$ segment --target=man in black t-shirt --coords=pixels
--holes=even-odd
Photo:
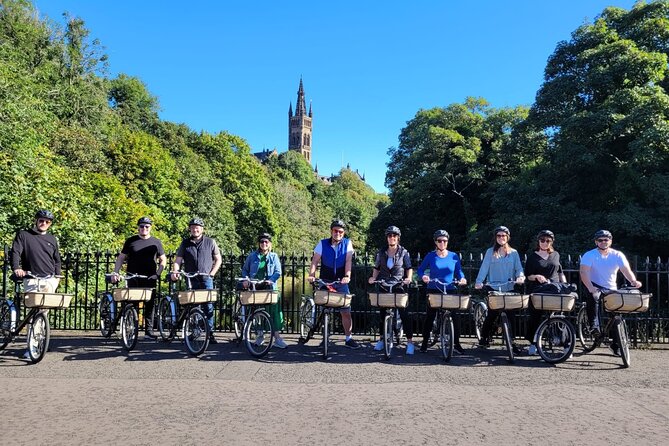
[[[128,282],[128,287],[154,288],[151,299],[145,302],[144,311],[145,337],[152,339],[157,338],[153,332],[153,311],[155,303],[155,289],[157,281],[166,265],[166,256],[161,241],[150,234],[152,223],[150,217],[141,217],[138,222],[138,234],[127,239],[116,261],[114,269],[115,274],[112,278],[113,283],[119,282],[118,274],[123,264],[127,261],[127,272],[147,276],[149,279],[133,279]]]

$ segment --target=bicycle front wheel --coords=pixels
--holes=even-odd
[[[617,339],[620,354],[625,368],[631,367],[630,366],[631,361],[629,349],[630,345],[627,327],[626,322],[622,318],[618,318],[615,323],[615,332]]]
[[[273,333],[270,316],[265,310],[255,310],[248,318],[244,326],[244,340],[246,348],[251,355],[255,357],[262,357],[266,355],[272,347],[273,339]]]
[[[166,342],[170,342],[175,338],[177,326],[177,304],[171,297],[165,296],[160,299],[158,307],[158,326],[161,339]]]
[[[198,356],[206,350],[209,342],[209,328],[208,323],[203,311],[199,308],[195,307],[190,309],[186,318],[183,324],[183,336],[188,353],[194,356]]]
[[[9,303],[4,299],[0,301],[0,350],[4,349],[12,339],[11,314],[11,309]]]
[[[575,331],[571,323],[564,318],[558,317],[551,317],[542,322],[537,331],[537,350],[541,358],[545,361],[552,364],[560,363],[568,359],[573,352],[575,344]]]
[[[440,333],[439,338],[441,349],[442,354],[445,361],[449,361],[453,354],[454,345],[453,342],[453,331],[454,333],[453,321],[450,314],[444,314],[441,320]]]
[[[482,338],[482,330],[483,324],[487,315],[487,306],[481,302],[475,302],[473,308],[473,317],[474,329],[477,340],[480,341]]]
[[[323,359],[328,359],[329,337],[329,312],[325,311],[323,315]]]
[[[393,318],[392,314],[386,314],[384,319],[383,330],[382,337],[383,335],[384,355],[386,359],[390,359],[393,347],[394,340],[393,337]]]
[[[236,338],[239,342],[242,338],[245,322],[244,317],[243,307],[240,302],[239,298],[236,298],[232,308],[232,316],[233,326]]]
[[[592,334],[592,329],[590,325],[588,320],[586,307],[584,304],[580,309],[577,316],[577,332],[580,343],[585,353],[588,353],[592,351],[597,347],[597,343],[595,338]]]
[[[105,338],[109,338],[113,332],[113,328],[115,308],[116,303],[113,300],[111,293],[105,292],[100,294],[99,310],[100,324],[100,329],[101,335]]]
[[[308,336],[314,325],[315,321],[315,307],[314,303],[312,299],[305,299],[302,303],[300,309],[300,322],[299,330],[301,338],[305,339],[306,343],[308,340]]]
[[[506,313],[502,312],[500,316],[502,326],[504,341],[506,345],[507,350],[508,354],[508,358],[510,362],[514,362],[514,356],[510,325]]]
[[[123,347],[129,352],[135,348],[138,338],[138,317],[137,310],[133,304],[127,304],[123,310],[123,313],[121,321],[121,335]]]
[[[43,358],[48,348],[50,340],[50,327],[47,319],[44,313],[39,312],[34,316],[28,331],[28,350],[30,359],[34,363],[40,362]]]

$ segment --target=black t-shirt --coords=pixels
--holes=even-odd
[[[135,235],[126,240],[121,252],[127,256],[127,272],[149,276],[156,274],[157,270],[157,258],[165,254],[161,241],[152,236],[146,239],[142,239],[139,235]]]
[[[41,276],[53,274],[57,275],[61,275],[61,259],[56,238],[51,233],[40,234],[32,229],[19,231],[13,242],[11,258],[13,270],[20,268],[24,270]]]
[[[528,257],[525,266],[525,277],[529,277],[531,275],[541,275],[553,282],[560,282],[563,271],[560,262],[560,257],[558,252],[554,251],[548,255],[548,259],[544,259],[535,252],[532,252]],[[527,280],[527,292],[531,293],[533,289],[540,285],[537,281]]]

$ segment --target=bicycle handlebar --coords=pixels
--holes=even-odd
[[[127,273],[123,275],[119,273],[113,272],[111,273],[107,273],[106,272],[105,277],[110,278],[115,276],[120,278],[120,281],[126,281],[134,279],[148,279],[148,277],[149,276],[132,273]]]

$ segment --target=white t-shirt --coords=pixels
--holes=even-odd
[[[314,254],[315,253],[322,256],[322,243],[319,242],[316,246],[314,250]],[[355,252],[352,246],[352,244],[347,238],[347,241],[346,254]],[[330,245],[335,249],[336,245]]]
[[[607,255],[603,256],[598,249],[594,249],[585,253],[582,257],[581,261],[581,265],[590,267],[590,281],[608,289],[617,290],[617,274],[620,268],[626,266],[630,266],[625,256],[622,252],[609,248]]]

